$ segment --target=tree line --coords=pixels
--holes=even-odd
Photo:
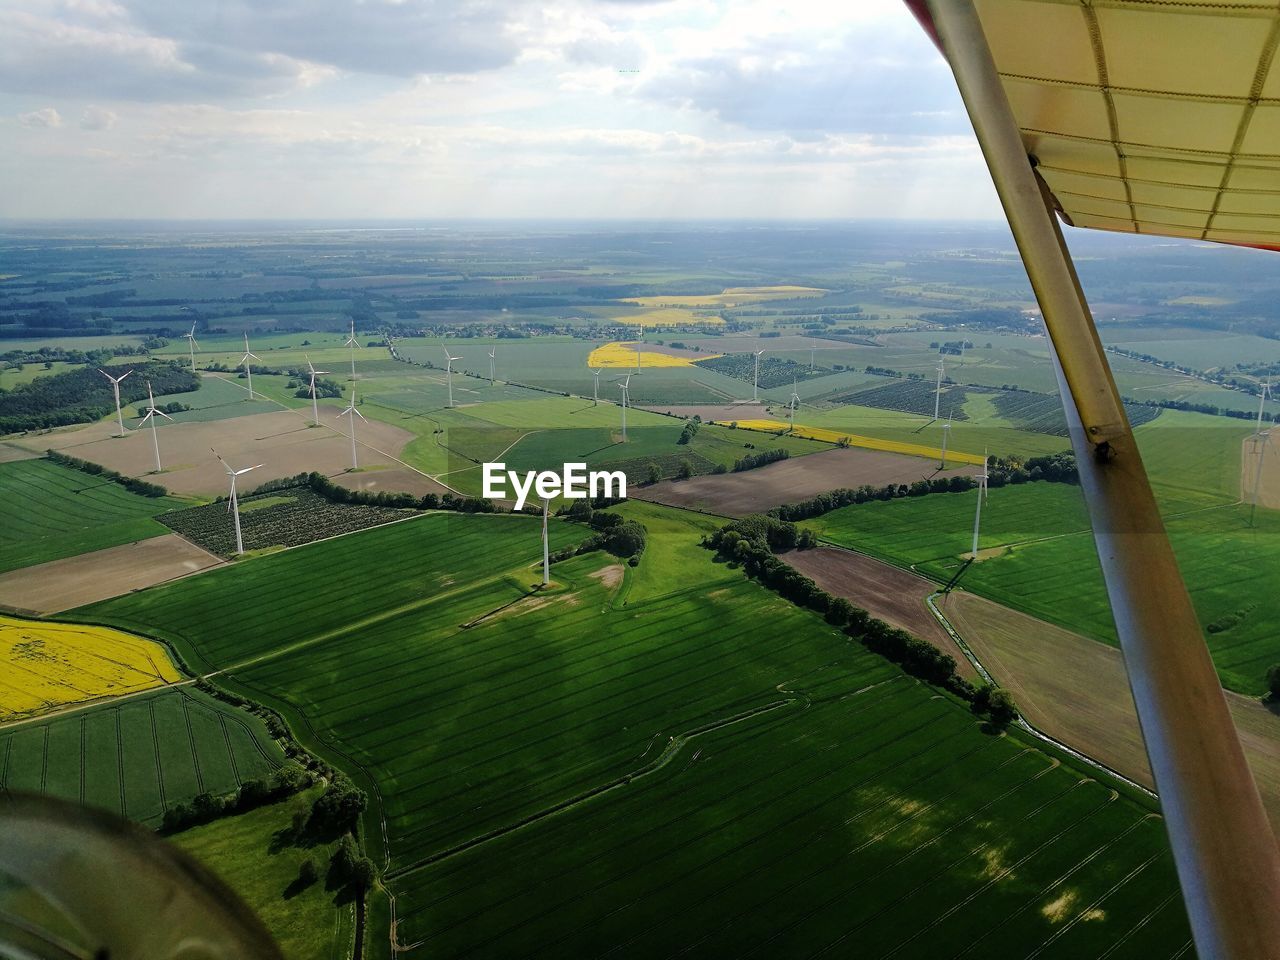
[[[907,484],[892,484],[881,486],[863,485],[856,488],[841,488],[825,492],[805,500],[780,506],[770,511],[770,515],[786,521],[797,521],[816,517],[850,505],[940,493],[959,493],[975,488],[978,481],[967,475],[955,475],[948,477],[936,477]],[[1015,456],[993,458],[988,470],[990,488],[1039,481],[1078,484],[1079,480],[1073,452],[1032,457],[1026,460]]]
[[[115,411],[113,387],[97,369],[89,367],[37,378],[8,390],[0,390],[0,433],[35,430],[80,423],[95,422]],[[172,362],[150,360],[136,365],[116,365],[102,368],[117,379],[131,369],[134,373],[120,383],[120,397],[122,405],[146,399],[149,380],[156,395],[190,392],[199,388],[200,380],[197,374]]]
[[[166,488],[137,478],[124,475],[104,467],[97,463],[77,458],[49,449],[45,456],[52,462],[120,485],[131,492],[145,497],[156,498],[165,496],[169,493]]]
[[[740,564],[746,575],[761,582],[795,605],[820,613],[826,620],[871,651],[897,664],[909,674],[948,691],[969,702],[974,712],[987,717],[998,728],[1015,719],[1017,711],[1007,691],[973,685],[956,674],[956,660],[931,644],[875,618],[846,599],[828,594],[812,580],[776,556],[775,550],[805,549],[816,544],[812,533],[771,515],[753,515],[728,523],[704,539],[702,543],[727,561]]]

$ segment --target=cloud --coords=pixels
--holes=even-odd
[[[163,0],[120,0],[133,22],[149,33],[182,43],[201,44],[249,54],[273,54],[356,72],[406,77],[432,73],[465,73],[501,67],[514,61],[520,50],[511,29],[524,3],[501,0],[438,0],[368,0],[356,3],[345,0],[221,0],[215,3],[186,4]]]
[[[56,109],[50,107],[19,115],[19,120],[22,125],[31,128],[56,128],[62,126],[62,118]]]
[[[112,111],[92,105],[83,110],[79,123],[80,128],[89,131],[107,131],[114,127],[118,119],[117,114]]]

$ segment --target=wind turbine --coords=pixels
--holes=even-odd
[[[755,353],[753,385],[753,401],[758,401],[758,378],[760,358],[765,351],[763,349]]]
[[[247,338],[247,332],[244,333],[245,353],[241,362],[244,367],[248,381],[249,398],[253,400],[254,394],[253,395],[251,368],[248,362],[251,359],[260,360],[261,358],[251,353]]]
[[[641,342],[637,340],[635,352],[636,352],[637,365],[635,373],[639,375],[641,371]]]
[[[1266,400],[1272,398],[1270,378],[1266,382],[1262,384],[1260,392],[1259,408],[1255,432],[1255,436],[1261,434],[1263,421],[1264,407]]]
[[[195,350],[198,345],[194,336],[194,332],[197,324],[193,322],[190,332],[184,336],[189,342],[191,371],[196,372],[196,367],[194,357]]]
[[[793,376],[793,390],[788,402],[790,430],[794,431],[794,414],[800,403],[800,399],[796,390],[795,378]]]
[[[454,402],[452,392],[452,362],[462,360],[460,356],[455,357],[450,354],[447,348],[443,348],[446,354],[447,362],[448,398],[448,407],[454,407]]]
[[[946,458],[948,439],[952,424],[952,413],[949,411],[948,419],[943,425],[941,453],[940,470],[946,470]]]
[[[121,437],[126,436],[122,417],[119,384],[134,371],[130,370],[118,378],[113,377],[100,368],[98,371],[112,383],[120,433]]]
[[[548,526],[549,500],[543,499],[542,526],[543,572],[542,586],[547,586],[549,583],[549,549]]]
[[[632,374],[628,374],[625,378],[622,378],[619,385],[622,392],[621,413],[621,442],[627,442],[626,427],[626,412],[628,404],[628,398],[629,380]]]
[[[1270,430],[1255,433],[1250,439],[1257,452],[1258,461],[1253,488],[1250,518],[1250,527],[1254,526],[1257,508],[1259,500],[1265,454],[1269,440]]]
[[[815,360],[816,338],[811,337],[811,347],[810,354],[811,352],[810,372],[812,373],[815,368]]]
[[[355,381],[355,371],[354,348],[362,348],[355,337],[354,326],[354,318],[350,318],[350,335],[344,344],[349,347],[351,370],[351,380]]]
[[[598,396],[599,376],[601,372],[601,369],[592,369],[593,377],[593,405],[598,405]]]
[[[158,473],[162,471],[156,428],[156,415],[172,421],[172,417],[157,408],[154,403],[150,381],[147,381],[149,405],[146,413],[141,422],[140,426],[151,420],[156,467],[154,472]]]
[[[495,380],[496,352],[496,346],[489,351],[488,355],[490,362],[490,378],[491,388],[494,384]]]
[[[977,477],[978,485],[978,495],[974,526],[972,548],[972,559],[976,561],[978,550],[980,522],[982,505],[988,494],[988,486],[987,449],[984,450],[983,470]]]
[[[362,420],[367,421],[356,407],[356,387],[353,385],[352,397],[347,408],[337,414],[338,417],[349,416],[352,459],[352,470],[358,469],[355,432],[354,419],[358,416]]]
[[[937,384],[935,394],[935,407],[933,421],[938,421],[940,414],[940,403],[941,389],[944,372],[944,361],[940,354],[938,364]]]
[[[236,478],[253,470],[260,468],[263,464],[237,470],[233,469],[214,449],[215,455],[222,464],[230,479],[230,492],[228,509],[233,515],[236,538],[237,556],[244,553],[238,506],[236,483]]]
[[[313,425],[319,426],[318,413],[318,403],[316,385],[316,378],[318,375],[327,374],[329,371],[316,370],[307,356],[307,360],[309,368],[310,380],[309,390],[313,401]]]

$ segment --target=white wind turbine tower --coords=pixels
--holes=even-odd
[[[456,357],[451,355],[447,348],[443,348],[447,359],[448,402],[448,407],[454,407],[454,402],[452,392],[452,363],[461,360],[461,356]]]
[[[198,345],[194,336],[196,324],[197,323],[193,322],[190,332],[183,336],[189,341],[190,359],[191,370],[195,373],[196,367],[194,357],[194,353]]]
[[[1254,526],[1257,508],[1260,496],[1260,487],[1263,475],[1263,468],[1266,449],[1269,442],[1270,430],[1256,432],[1250,439],[1256,451],[1258,460],[1253,487],[1250,518],[1250,527]]]
[[[790,430],[794,431],[794,418],[795,412],[801,402],[796,389],[795,379],[793,377],[793,390],[788,402]]]
[[[496,352],[496,346],[489,351],[488,355],[490,363],[490,380],[491,388],[495,382]]]
[[[946,457],[949,434],[952,424],[952,414],[950,411],[947,420],[943,425],[942,430],[941,461],[940,462],[940,470],[946,470]]]
[[[248,382],[249,399],[253,399],[254,395],[252,385],[252,376],[249,361],[251,359],[258,360],[262,359],[250,351],[246,331],[244,335],[245,352],[241,362],[245,370]]]
[[[111,382],[113,389],[119,427],[121,437],[125,436],[125,431],[122,417],[119,384],[134,371],[130,370],[118,378],[113,377],[99,368],[99,372]]]
[[[641,341],[636,341],[636,350],[635,348],[637,364],[635,373],[639,376],[641,369]]]
[[[356,388],[353,384],[352,396],[348,407],[339,413],[337,417],[348,416],[349,420],[352,460],[352,470],[358,469],[356,442],[354,420],[357,416],[367,423],[367,419],[363,415],[356,407]]]
[[[626,427],[626,412],[628,404],[628,395],[630,373],[618,383],[622,392],[621,413],[621,442],[627,442]]]
[[[1255,431],[1255,435],[1262,433],[1262,427],[1265,402],[1272,397],[1270,378],[1266,382],[1262,384],[1259,396],[1259,407]]]
[[[984,448],[984,458],[981,473],[977,476],[978,486],[978,494],[974,525],[972,547],[972,559],[976,561],[978,550],[981,513],[982,505],[988,494],[988,481],[989,477],[987,464],[988,460],[987,451]]]
[[[755,353],[753,384],[753,401],[758,401],[758,378],[760,358],[765,351],[763,349]]]
[[[593,377],[593,405],[598,405],[598,395],[599,377],[602,369],[592,369]]]
[[[810,352],[811,354],[810,369],[811,374],[814,371],[815,367],[816,338],[811,337],[811,347]]]
[[[141,422],[140,426],[151,420],[156,467],[154,472],[159,473],[162,471],[155,417],[159,416],[172,421],[172,417],[158,409],[155,405],[150,382],[147,382],[149,406],[146,413]]]
[[[313,425],[319,426],[318,413],[318,400],[316,386],[316,377],[328,373],[328,371],[316,370],[307,355],[310,378],[309,390],[313,403]]]
[[[549,500],[544,499],[543,504],[542,521],[543,577],[542,582],[543,586],[549,585],[549,545],[548,528]]]
[[[937,383],[935,393],[935,408],[933,418],[935,422],[939,419],[940,413],[940,404],[941,388],[944,375],[944,361],[940,354],[938,364]]]
[[[354,349],[361,347],[355,336],[354,325],[354,318],[350,318],[350,333],[348,339],[343,343],[349,347],[351,371],[350,380],[355,381],[355,370]]]
[[[215,455],[222,464],[230,479],[230,491],[228,509],[233,515],[236,538],[237,556],[244,553],[238,506],[236,483],[236,478],[253,470],[260,468],[261,464],[239,470],[235,470],[214,450]]]

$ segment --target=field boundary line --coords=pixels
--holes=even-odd
[[[387,873],[383,880],[393,881],[527,826],[565,811],[641,778],[652,775],[672,763],[686,744],[694,738],[796,704],[804,704],[799,696],[773,701],[724,718],[713,720],[672,736],[657,758],[635,770],[588,789],[526,816],[513,823],[495,829]],[[397,947],[398,951],[412,949],[416,944]]]
[[[1075,759],[1126,784],[1153,799],[1159,800],[1158,794],[1111,767],[1053,737],[1033,726],[1020,713],[1014,722],[1020,729],[1034,737],[1066,753]],[[942,592],[936,591],[925,600],[927,606],[939,623],[962,651],[971,664],[989,684],[999,686],[976,655],[935,603],[935,599]]]

